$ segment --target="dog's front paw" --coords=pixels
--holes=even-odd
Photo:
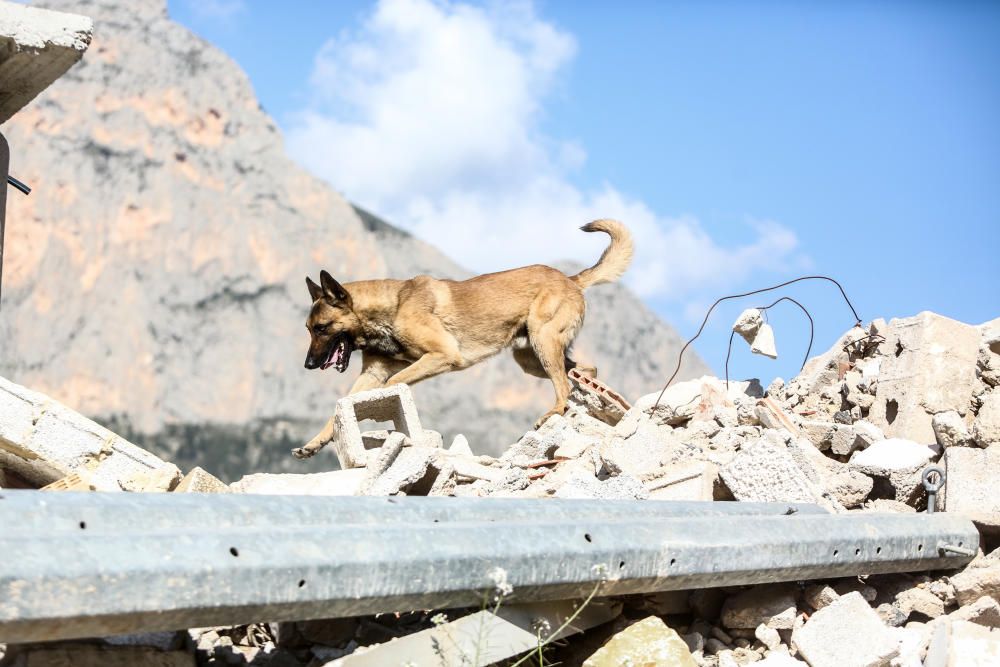
[[[315,455],[318,450],[311,450],[306,447],[299,447],[291,450],[292,455],[297,459],[301,460],[310,458]]]

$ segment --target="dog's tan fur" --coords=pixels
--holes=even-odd
[[[566,372],[577,365],[566,353],[584,321],[585,305],[583,290],[592,285],[612,281],[623,275],[632,258],[633,244],[627,228],[615,220],[597,220],[582,227],[583,231],[608,233],[612,241],[595,265],[572,277],[542,264],[474,277],[464,281],[440,280],[423,275],[407,280],[373,280],[352,282],[342,286],[323,270],[320,285],[306,278],[313,304],[306,324],[312,338],[305,366],[313,369],[333,358],[333,349],[342,341],[349,341],[348,358],[353,348],[362,351],[362,372],[349,393],[402,383],[411,384],[447,372],[466,368],[511,347],[515,360],[527,374],[550,379],[555,387],[556,403],[538,422],[565,411],[570,388]],[[301,459],[313,455],[334,438],[333,420],[307,445],[292,452]]]

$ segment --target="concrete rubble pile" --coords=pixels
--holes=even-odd
[[[962,571],[888,575],[632,596],[592,605],[602,610],[573,638],[547,646],[545,659],[563,664],[604,665],[646,664],[718,666],[951,665],[1000,665],[1000,495],[991,487],[1000,470],[1000,319],[975,327],[928,312],[909,318],[875,322],[846,332],[827,352],[810,360],[793,381],[723,381],[713,376],[690,380],[641,397],[633,404],[597,380],[571,370],[573,390],[567,412],[524,434],[499,457],[479,456],[461,434],[448,443],[421,422],[409,387],[401,385],[359,393],[339,400],[334,417],[337,436],[331,445],[341,469],[311,474],[254,474],[228,485],[198,467],[182,476],[179,470],[57,403],[6,380],[0,380],[0,486],[74,490],[333,495],[370,495],[808,502],[833,512],[920,512],[929,509],[921,474],[932,464],[944,469],[946,482],[933,509],[972,515],[987,547]],[[372,617],[204,629],[62,644],[9,647],[0,664],[29,665],[35,653],[74,650],[75,664],[116,664],[113,654],[131,652],[128,664],[185,665],[201,664],[312,665],[407,664],[400,652],[441,645],[441,634],[482,613],[512,638],[527,631],[502,614],[479,610],[430,610]],[[740,317],[748,342],[761,343],[752,318]],[[508,653],[480,663],[502,664]]]

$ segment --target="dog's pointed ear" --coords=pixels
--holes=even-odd
[[[320,275],[323,294],[335,302],[346,302],[350,305],[350,296],[346,289],[326,271],[322,270]]]
[[[323,294],[323,289],[317,284],[309,277],[307,275],[306,280],[307,287],[311,298],[314,302],[320,298]]]

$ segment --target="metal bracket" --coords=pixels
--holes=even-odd
[[[922,483],[927,494],[927,514],[933,514],[936,510],[936,495],[944,485],[945,481],[945,472],[940,466],[930,466],[922,473]],[[937,475],[937,481],[932,481],[932,475]]]

